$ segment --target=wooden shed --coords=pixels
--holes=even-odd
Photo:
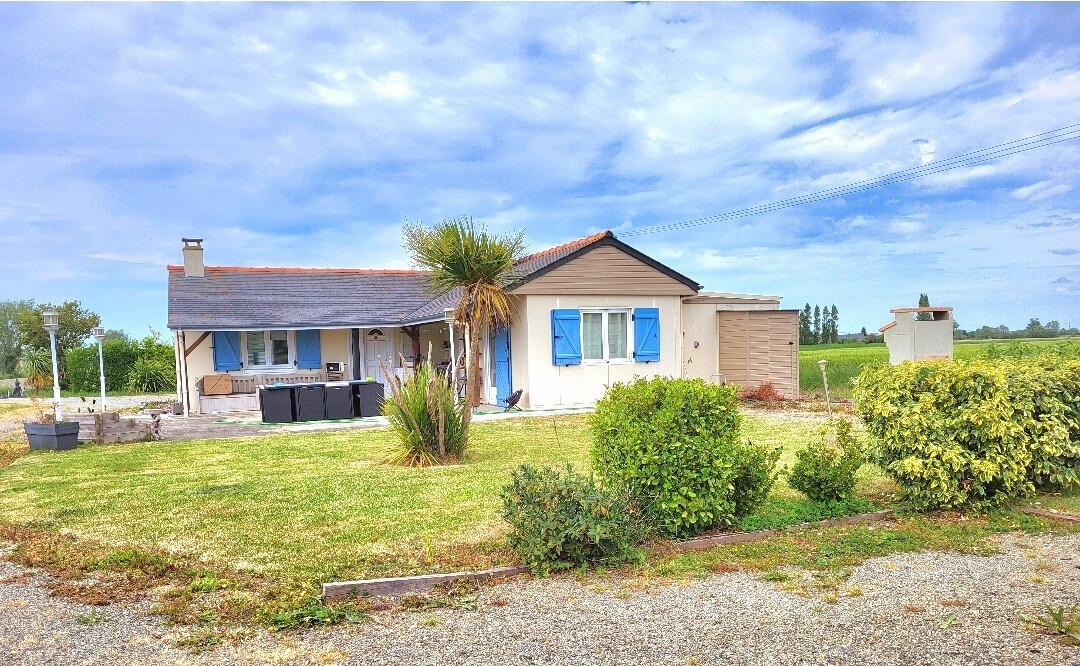
[[[794,399],[799,393],[798,332],[798,310],[780,310],[780,297],[739,294],[701,293],[683,300],[684,334],[684,376],[719,383],[732,383],[749,389],[768,382],[783,396]]]

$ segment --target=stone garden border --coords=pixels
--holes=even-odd
[[[331,601],[353,597],[392,597],[429,591],[438,585],[468,579],[481,583],[494,579],[530,573],[530,567],[519,565],[484,570],[350,581],[324,583],[322,587],[324,599]],[[713,547],[761,540],[787,532],[810,528],[821,528],[887,520],[893,516],[891,509],[840,518],[799,524],[780,529],[768,529],[749,532],[739,532],[700,537],[671,544],[670,548],[676,552],[688,552],[708,549]]]

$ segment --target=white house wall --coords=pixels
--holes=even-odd
[[[205,339],[186,357],[186,371],[182,376],[186,379],[188,399],[191,411],[196,413],[199,403],[197,383],[206,374],[217,374],[214,369],[212,342],[213,338],[212,334]],[[349,329],[322,329],[320,336],[322,363],[341,362],[346,372],[351,369]],[[205,331],[194,330],[185,330],[180,340],[190,349]],[[227,373],[236,376],[244,376],[244,370]],[[179,354],[183,362],[182,350]]]
[[[532,409],[591,405],[601,398],[610,384],[631,381],[634,377],[679,376],[681,364],[681,333],[680,296],[594,295],[531,295],[524,296],[524,316],[517,317],[511,339],[513,389],[524,389],[523,401]],[[584,363],[571,366],[555,366],[552,362],[551,310],[567,308],[605,308],[655,307],[659,309],[661,345],[660,361],[655,363],[613,363],[592,365]],[[523,347],[527,358],[521,360]]]
[[[705,300],[705,297],[690,297],[682,303],[683,334],[681,342],[683,349],[682,354],[683,364],[681,376],[692,379],[700,379],[710,382],[718,382],[719,350],[719,338],[717,326],[717,312],[730,311],[748,311],[775,310],[779,309],[779,301],[765,300],[709,298],[707,302],[692,302],[696,300]]]
[[[680,342],[682,346],[682,376],[691,379],[701,379],[708,382],[712,382],[717,369],[718,360],[717,343],[717,324],[716,307],[711,304],[689,304],[683,303],[682,308],[683,333]]]

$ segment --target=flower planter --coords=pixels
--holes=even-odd
[[[80,423],[66,421],[54,424],[24,423],[24,430],[27,436],[31,450],[71,450],[76,448]]]

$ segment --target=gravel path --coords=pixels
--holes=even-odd
[[[425,613],[381,612],[369,623],[294,634],[261,634],[199,653],[175,645],[183,632],[163,628],[144,606],[105,607],[109,621],[87,627],[75,619],[90,608],[47,596],[37,578],[0,583],[0,664],[395,664],[410,665],[493,664],[497,665],[666,664],[680,665],[735,664],[1042,664],[1049,666],[1080,665],[1080,648],[1061,645],[1052,638],[1026,629],[1016,612],[1036,613],[1046,604],[1080,604],[1080,534],[1035,537],[1012,535],[1001,538],[1003,553],[989,558],[939,553],[898,555],[873,560],[855,569],[844,588],[862,591],[831,604],[812,594],[806,598],[742,573],[719,575],[701,581],[641,587],[640,582],[598,578],[583,583],[567,575],[544,580],[523,579],[482,589],[477,611],[445,610]],[[25,575],[16,566],[0,562],[0,580]]]

